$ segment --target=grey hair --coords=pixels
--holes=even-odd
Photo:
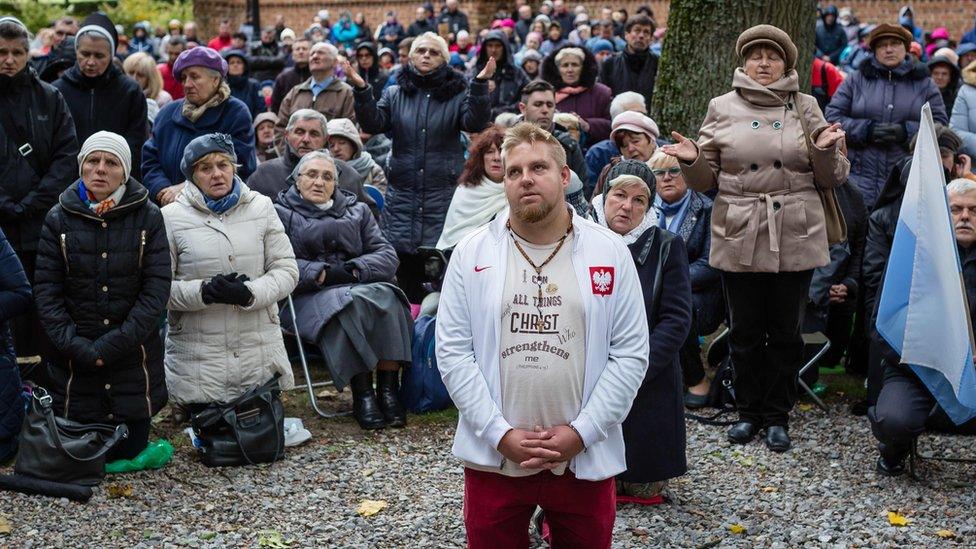
[[[308,153],[300,159],[288,178],[288,182],[291,184],[295,184],[299,175],[307,163],[313,160],[326,160],[331,164],[334,177],[338,177],[336,162],[334,158],[328,151],[322,150],[317,150]]]
[[[958,178],[952,180],[946,187],[947,192],[949,195],[956,194],[965,194],[971,192],[976,191],[976,183],[966,178]]]
[[[630,91],[619,93],[612,101],[610,107],[611,120],[621,113],[630,110],[626,107],[637,104],[643,107],[642,113],[647,114],[647,107],[644,96],[636,92]]]
[[[328,137],[327,124],[327,120],[325,116],[316,110],[308,108],[304,108],[296,111],[289,118],[286,129],[289,132],[296,126],[298,122],[312,120],[318,121],[321,125],[323,135]]]
[[[326,42],[317,42],[310,47],[309,53],[311,54],[314,50],[319,49],[325,49],[333,58],[337,58],[339,56],[339,52],[338,48],[330,43]]]

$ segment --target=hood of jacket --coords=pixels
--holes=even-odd
[[[838,23],[838,19],[839,11],[836,5],[831,4],[822,10],[821,17],[821,21],[823,25],[831,28]],[[826,22],[826,18],[829,14],[834,16],[834,21],[831,25]]]
[[[118,204],[101,216],[102,219],[111,219],[122,215],[148,202],[149,191],[137,181],[131,177],[125,182],[126,190]],[[59,204],[66,212],[90,219],[95,220],[99,219],[81,198],[79,192],[79,187],[82,180],[78,179],[59,195]]]
[[[542,79],[550,83],[558,90],[566,86],[561,77],[555,62],[556,55],[563,49],[568,48],[574,48],[581,49],[584,54],[584,59],[579,82],[575,85],[587,88],[593,87],[596,82],[599,70],[597,61],[592,52],[588,48],[567,44],[555,50],[545,57],[542,63],[540,71]]]
[[[225,50],[221,55],[228,63],[231,57],[236,57],[241,59],[244,64],[244,70],[243,74],[236,78],[242,78],[247,79],[250,75],[250,60],[248,55],[243,50]],[[234,78],[228,72],[227,79]]]
[[[362,42],[356,46],[356,53],[361,49],[367,49],[372,54],[374,61],[372,66],[366,71],[366,75],[363,76],[368,82],[372,82],[378,75],[381,68],[379,62],[379,58],[378,51],[374,43],[370,42]]]
[[[67,37],[61,43],[58,48],[50,52],[45,63],[41,65],[39,77],[44,81],[50,83],[58,79],[58,75],[59,71],[65,70],[76,64],[76,54],[74,37]]]
[[[924,79],[929,77],[929,72],[928,68],[925,64],[920,62],[916,63],[907,57],[899,66],[892,69],[885,67],[878,62],[877,58],[872,55],[870,59],[860,64],[860,71],[866,78],[871,79],[889,78],[902,80],[915,81]]]
[[[962,79],[965,83],[972,86],[976,86],[976,63],[972,63],[961,71]]]
[[[957,65],[951,61],[947,56],[933,56],[927,63],[926,66],[929,69],[930,73],[933,66],[937,64],[944,64],[949,67],[951,76],[949,88],[954,89],[958,86],[961,78],[961,71]]]
[[[502,73],[509,75],[514,72],[513,59],[514,59],[510,44],[506,36],[503,31],[496,29],[489,32],[486,36],[479,51],[474,74],[478,74],[483,69],[487,62],[488,57],[486,45],[490,41],[500,42],[503,47],[501,58],[496,60],[496,72],[494,78],[496,80],[505,76]]]
[[[910,156],[900,162],[892,169],[878,198],[875,205],[874,210],[877,210],[884,206],[891,204],[900,204],[905,191],[912,161],[912,157]],[[951,181],[952,177],[948,170],[943,167],[944,171],[945,181]]]
[[[328,217],[342,218],[351,206],[357,203],[357,197],[352,193],[336,186],[332,197],[333,203],[329,209],[324,210],[303,198],[294,184],[279,194],[277,201],[281,206],[306,218],[317,219]]]
[[[421,75],[409,63],[404,70],[397,71],[396,82],[406,95],[413,96],[421,89],[430,91],[434,98],[440,101],[445,101],[467,90],[467,82],[463,75],[453,69],[446,62],[426,75]]]

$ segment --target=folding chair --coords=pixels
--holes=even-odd
[[[299,333],[298,327],[298,323],[293,300],[291,294],[286,297],[286,306],[291,316],[294,330],[290,331],[282,327],[283,333],[294,336],[306,383],[295,387],[296,390],[307,389],[310,404],[313,410],[320,416],[328,419],[340,417],[351,414],[351,411],[338,412],[334,413],[326,412],[319,407],[314,389],[316,387],[322,387],[334,385],[333,381],[321,382],[313,382],[309,368],[303,342]]]
[[[825,412],[830,412],[826,405],[806,383],[803,379],[803,375],[811,368],[815,367],[820,358],[831,348],[831,342],[821,331],[809,334],[802,334],[804,346],[811,345],[819,345],[820,347],[811,359],[801,368],[797,377],[797,382],[799,385],[816,404],[820,408]]]
[[[976,457],[969,457],[969,458],[949,456],[941,456],[936,454],[932,451],[926,452],[919,450],[919,442],[925,434],[931,434],[954,438],[957,437],[972,437],[972,434],[964,433],[956,433],[946,432],[933,425],[932,420],[936,417],[936,413],[940,411],[939,407],[935,406],[929,416],[929,420],[927,420],[926,431],[913,441],[909,454],[908,465],[908,472],[911,477],[916,479],[920,478],[918,474],[918,468],[922,461],[939,461],[946,462],[976,464]]]

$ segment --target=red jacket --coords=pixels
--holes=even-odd
[[[843,81],[845,77],[844,73],[837,68],[833,63],[826,62],[819,58],[814,58],[812,69],[811,82],[811,87],[818,87],[823,85],[821,76],[825,73],[827,82],[827,93],[828,97],[833,97],[837,89]]]
[[[219,35],[212,39],[208,42],[207,46],[214,50],[219,52],[224,49],[231,47],[232,43],[232,39],[230,35],[223,37]]]
[[[172,75],[172,67],[167,63],[162,63],[157,66],[163,80],[163,88],[171,95],[174,100],[180,99],[184,97],[183,85]]]

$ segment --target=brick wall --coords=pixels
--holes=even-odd
[[[916,0],[909,2],[902,0],[840,0],[836,1],[820,1],[821,5],[835,4],[840,7],[849,6],[863,22],[896,22],[899,8],[907,3],[913,6],[916,14],[916,23],[928,31],[940,25],[947,27],[952,38],[957,40],[963,33],[972,28],[976,11],[976,0]],[[418,0],[354,0],[343,2],[292,0],[260,0],[262,24],[272,23],[276,14],[284,14],[287,25],[299,32],[309,25],[313,16],[325,6],[334,20],[344,8],[354,13],[363,12],[372,28],[384,21],[386,10],[395,9],[400,20],[406,27],[413,19]],[[246,17],[247,0],[196,0],[195,15],[205,34],[215,33],[220,18],[229,17],[236,24],[243,22]],[[588,8],[591,14],[598,15],[601,6],[626,7],[632,14],[638,6],[645,4],[652,6],[658,25],[665,26],[670,0],[632,1],[579,1]],[[488,24],[492,13],[500,9],[510,9],[515,3],[495,0],[482,1],[461,0],[461,9],[467,13],[475,29]],[[577,5],[570,0],[566,4]]]

